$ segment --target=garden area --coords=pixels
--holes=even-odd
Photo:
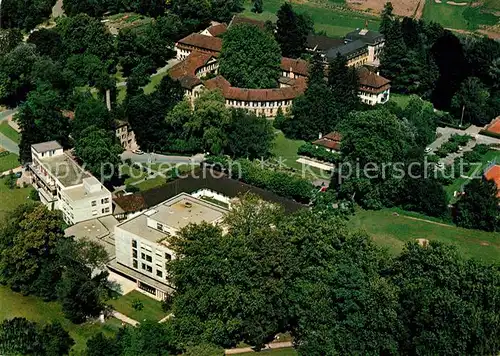
[[[139,322],[146,321],[159,321],[169,314],[163,311],[161,302],[149,297],[138,291],[134,290],[129,293],[121,296],[108,302],[116,311],[117,311]]]
[[[19,159],[19,157],[15,154],[7,151],[3,151],[1,147],[0,148],[0,174],[3,173],[20,166]]]
[[[324,31],[328,36],[337,37],[341,37],[357,28],[363,28],[367,21],[369,29],[378,31],[380,22],[379,18],[374,16],[351,10],[343,6],[346,3],[342,0],[332,1],[307,0],[294,2],[293,6],[296,11],[300,13],[307,13],[315,23],[315,32]],[[258,14],[251,12],[252,2],[247,0],[245,3],[245,10],[242,15],[248,17],[264,21],[270,20],[276,22],[276,13],[285,0],[265,0],[263,4],[263,12]]]
[[[60,304],[56,302],[44,302],[39,298],[31,296],[24,296],[18,293],[13,292],[7,286],[0,286],[0,299],[1,303],[0,314],[0,320],[10,319],[16,317],[23,317],[29,320],[41,323],[53,322],[57,321],[61,323],[62,327],[69,332],[70,336],[74,339],[75,343],[71,351],[71,355],[82,355],[85,349],[87,340],[99,332],[103,332],[104,335],[110,337],[114,335],[121,326],[121,322],[114,318],[110,318],[103,324],[96,322],[85,323],[80,325],[74,324],[64,317]]]
[[[443,158],[450,154],[458,152],[462,147],[466,146],[472,137],[468,135],[462,135],[454,134],[436,150],[436,156]]]

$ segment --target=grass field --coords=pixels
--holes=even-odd
[[[149,297],[135,290],[129,293],[109,302],[112,307],[119,312],[139,322],[148,320],[151,321],[158,321],[164,318],[168,313],[163,312],[160,302]],[[137,300],[143,304],[143,310],[135,310],[132,306],[133,302]]]
[[[162,185],[166,183],[166,178],[161,176],[156,176],[158,177],[148,179],[140,183],[134,185],[138,188],[142,191],[148,190]]]
[[[327,35],[335,37],[342,37],[347,33],[357,28],[361,28],[365,26],[365,22],[368,21],[368,28],[374,30],[378,30],[379,26],[379,18],[352,11],[339,6],[343,4],[343,1],[332,1],[304,0],[293,2],[294,9],[302,13],[306,13],[311,17],[315,24],[315,31],[324,31]],[[265,0],[263,6],[264,11],[260,14],[251,13],[252,4],[250,0],[246,0],[243,15],[249,17],[265,21],[270,20],[276,22],[276,13],[285,0]]]
[[[89,338],[101,331],[108,336],[114,335],[121,325],[121,322],[113,318],[107,320],[105,324],[93,323],[87,323],[79,325],[74,324],[64,317],[59,304],[55,302],[51,302],[47,303],[38,298],[30,296],[24,296],[14,292],[5,286],[0,286],[0,320],[9,319],[15,317],[24,317],[35,322],[44,323],[58,321],[62,324],[63,328],[69,332],[75,343],[71,351],[71,355],[82,355],[85,348],[86,342]]]
[[[295,162],[298,158],[297,151],[299,147],[305,143],[305,141],[299,140],[293,140],[286,138],[282,132],[278,131],[275,138],[274,145],[272,152],[276,159],[282,159],[283,163],[287,166],[298,169],[302,169],[302,164]]]
[[[19,166],[20,166],[20,164],[18,158],[19,158],[16,154],[12,153],[9,152],[8,154],[0,157],[0,173],[8,171]]]
[[[487,263],[500,262],[500,233],[490,233],[474,230],[469,230],[449,225],[416,220],[406,216],[399,214],[399,216],[393,215],[394,210],[388,209],[384,209],[379,211],[372,211],[358,210],[355,216],[350,219],[349,226],[355,228],[365,230],[373,239],[377,244],[388,249],[390,253],[397,254],[401,252],[405,243],[411,241],[421,238],[440,241],[456,246],[460,253],[467,257],[472,257]]]
[[[0,222],[4,219],[6,213],[15,209],[16,207],[29,200],[28,198],[31,187],[25,188],[13,189],[9,189],[5,184],[6,178],[2,178],[4,179],[0,179],[0,195],[1,199],[0,208]],[[0,297],[0,310],[3,303]]]
[[[4,121],[0,123],[0,132],[8,138],[15,142],[19,144],[20,140],[20,134],[9,125],[8,122]]]
[[[464,30],[474,30],[478,29],[480,25],[492,26],[498,23],[500,17],[494,15],[491,11],[499,8],[500,6],[498,1],[485,1],[483,6],[458,6],[449,4],[444,0],[438,4],[435,0],[426,0],[423,15],[423,19],[429,22],[433,21],[441,24],[443,27],[448,28]],[[471,3],[471,1],[458,0],[455,2],[467,2]]]

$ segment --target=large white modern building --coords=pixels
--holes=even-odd
[[[56,140],[42,143],[31,145],[32,162],[29,166],[31,173],[31,180],[33,185],[38,192],[41,200],[50,210],[56,209],[62,211],[65,222],[71,225],[79,222],[110,215],[112,211],[112,197],[110,191],[102,185],[100,181],[82,168],[68,155],[64,152],[62,147]]]
[[[227,210],[222,207],[201,199],[196,198],[186,193],[181,193],[117,225],[114,232],[116,255],[116,260],[108,267],[112,270],[126,276],[136,282],[139,289],[158,299],[162,300],[172,292],[166,267],[167,262],[175,258],[175,253],[170,246],[170,237],[176,235],[179,230],[191,223],[207,222],[211,224],[220,224]]]

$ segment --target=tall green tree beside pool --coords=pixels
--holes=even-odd
[[[246,24],[241,24],[232,27],[224,35],[223,43],[220,58],[219,72],[223,76],[235,87],[248,88],[273,88],[277,87],[280,74],[281,51],[278,44],[271,34],[267,33],[255,26]]]

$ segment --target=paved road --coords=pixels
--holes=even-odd
[[[165,155],[153,153],[146,153],[139,155],[133,153],[129,151],[125,151],[121,156],[122,160],[129,159],[133,162],[142,163],[157,163],[180,164],[190,164],[192,163],[196,164],[201,162],[205,159],[203,154],[194,155],[193,157],[182,156]]]
[[[8,151],[17,154],[19,154],[19,148],[17,144],[13,141],[1,133],[0,134],[0,145]],[[1,112],[0,113],[0,122],[7,121],[8,117],[13,114],[17,112],[17,108],[13,110],[8,110]]]
[[[165,72],[178,63],[180,61],[175,58],[172,59],[170,59],[164,67],[157,69],[157,70],[153,75],[152,73],[151,77],[161,74]],[[119,82],[115,85],[118,87],[121,87],[126,86],[126,81],[121,81],[123,82]]]

